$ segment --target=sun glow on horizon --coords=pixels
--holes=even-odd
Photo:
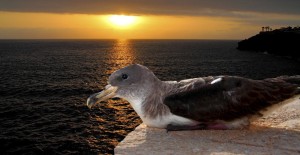
[[[137,17],[135,16],[119,15],[110,15],[108,19],[111,24],[116,27],[123,28],[129,27],[133,25],[137,20]]]
[[[244,38],[251,35],[261,29],[260,25],[247,25],[236,21],[226,19],[228,18],[193,16],[168,16],[146,15],[128,15],[114,14],[96,15],[74,14],[62,14],[40,13],[32,13],[0,12],[0,39],[82,39],[229,39],[237,39]]]

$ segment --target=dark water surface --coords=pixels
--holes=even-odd
[[[271,55],[236,51],[237,41],[186,40],[0,40],[0,150],[0,154],[14,153],[19,154],[23,153],[30,154],[98,154],[113,153],[113,147],[141,122],[138,117],[126,101],[120,100],[111,100],[91,110],[84,105],[88,96],[99,91],[105,86],[108,76],[114,71],[120,68],[133,63],[138,63],[148,66],[161,80],[177,80],[195,77],[213,75],[236,75],[258,79],[283,75],[291,75],[300,74],[300,63],[296,61]]]

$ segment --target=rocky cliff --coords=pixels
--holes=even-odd
[[[294,27],[296,28],[288,27],[287,28],[283,28],[274,30],[273,31],[261,32],[258,34],[247,39],[243,40],[238,43],[238,45],[237,49],[245,51],[263,52],[282,56],[287,56],[300,59],[300,27]]]

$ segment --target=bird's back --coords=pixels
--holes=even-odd
[[[213,84],[206,84],[197,88],[173,94],[165,98],[164,102],[170,109],[172,113],[202,122],[210,122],[216,120],[222,120],[229,121],[247,116],[261,115],[261,112],[278,103],[293,96],[299,92],[297,84],[287,82],[289,78],[277,78],[261,80],[254,80],[230,76],[224,76],[220,81]]]

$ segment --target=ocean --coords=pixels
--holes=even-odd
[[[244,52],[236,50],[238,40],[0,40],[0,149],[0,154],[113,154],[113,148],[132,130],[142,122],[126,101],[119,99],[110,100],[90,110],[85,104],[86,100],[91,94],[101,91],[106,84],[109,75],[114,71],[130,64],[137,63],[147,66],[162,80],[176,80],[213,75],[235,75],[249,78],[260,79],[285,75],[293,75],[300,74],[300,62],[292,59],[254,52]]]

